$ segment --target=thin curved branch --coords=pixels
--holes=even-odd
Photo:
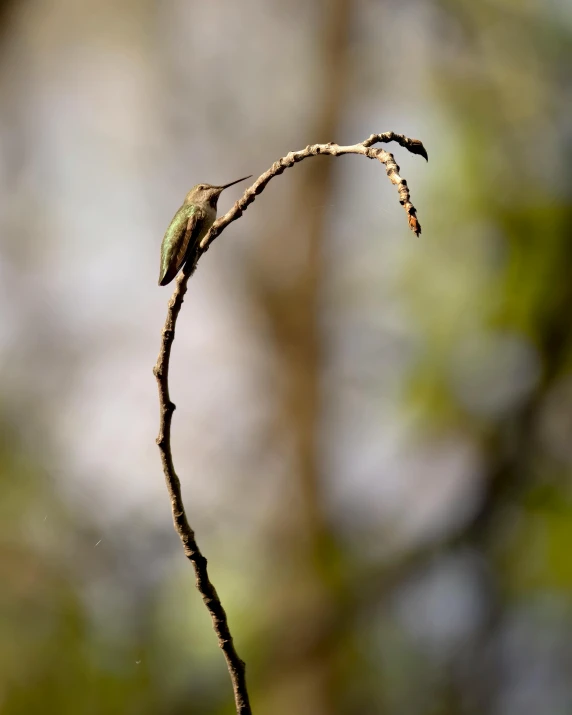
[[[162,333],[161,346],[157,362],[153,371],[158,383],[160,408],[160,428],[157,440],[167,487],[171,500],[171,506],[175,530],[178,534],[182,543],[185,555],[193,563],[196,579],[196,585],[210,614],[219,645],[224,654],[233,687],[237,715],[251,715],[251,711],[245,677],[245,665],[236,652],[225,612],[215,588],[208,575],[207,560],[202,554],[196,541],[195,534],[187,519],[182,497],[180,481],[175,471],[171,449],[171,425],[175,404],[171,402],[169,394],[168,375],[171,350],[175,332],[175,324],[181,308],[188,278],[178,281],[174,292],[169,302],[166,321]]]
[[[245,665],[236,652],[225,612],[215,588],[209,578],[206,558],[202,554],[197,544],[194,532],[188,521],[182,498],[180,481],[175,471],[171,447],[171,425],[175,404],[170,400],[168,379],[171,350],[175,335],[176,322],[186,293],[188,281],[196,268],[199,259],[228,225],[239,218],[246,209],[264,189],[270,180],[295,164],[311,156],[323,155],[338,156],[346,154],[360,154],[372,159],[377,159],[384,165],[390,181],[397,186],[400,200],[407,214],[410,228],[418,236],[422,231],[411,200],[407,183],[399,174],[400,169],[391,153],[379,148],[372,148],[375,143],[395,141],[412,153],[428,158],[427,153],[421,142],[392,132],[373,134],[366,140],[356,145],[342,146],[333,143],[308,145],[304,150],[289,153],[274,163],[269,170],[262,174],[225,215],[216,221],[202,241],[192,260],[187,262],[177,280],[174,291],[169,301],[166,320],[163,328],[160,352],[153,372],[157,380],[160,406],[160,421],[159,434],[156,441],[160,451],[163,470],[170,498],[174,525],[182,543],[186,557],[192,562],[196,578],[196,585],[211,616],[214,629],[225,658],[233,687],[237,715],[252,715],[245,677]]]
[[[428,155],[421,141],[390,132],[380,134],[373,134],[363,142],[349,146],[342,146],[332,143],[308,145],[305,149],[295,152],[291,152],[274,163],[269,170],[262,174],[226,214],[216,221],[200,244],[199,256],[206,251],[214,239],[232,222],[240,217],[244,211],[264,189],[271,179],[280,174],[286,169],[307,158],[319,155],[339,156],[349,154],[360,154],[384,163],[389,180],[398,187],[400,202],[406,210],[410,229],[419,236],[422,228],[416,216],[416,210],[411,202],[407,182],[399,176],[400,169],[392,154],[382,149],[372,148],[375,143],[395,141],[412,153],[417,154],[428,160]]]

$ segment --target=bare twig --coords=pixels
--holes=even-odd
[[[349,146],[340,146],[333,143],[308,145],[305,149],[295,152],[291,152],[277,161],[249,187],[241,198],[234,205],[231,210],[215,222],[200,244],[199,254],[204,253],[216,237],[232,222],[240,217],[244,211],[264,189],[271,179],[280,174],[286,169],[307,158],[319,155],[339,156],[349,154],[360,154],[384,163],[389,180],[398,187],[400,202],[404,207],[408,216],[409,225],[416,235],[421,234],[421,227],[416,217],[416,210],[411,202],[407,182],[399,176],[400,167],[396,163],[392,154],[382,149],[372,148],[375,143],[395,141],[412,153],[420,155],[428,160],[427,153],[421,141],[390,132],[381,134],[373,134],[364,142]]]
[[[174,292],[169,302],[167,317],[162,333],[161,347],[156,365],[153,371],[158,383],[160,407],[160,427],[157,441],[160,451],[164,474],[171,501],[171,507],[175,529],[181,539],[186,557],[192,562],[196,577],[196,585],[210,614],[220,647],[223,651],[233,686],[237,714],[242,715],[251,715],[251,711],[245,677],[245,665],[236,652],[228,624],[227,617],[215,588],[209,578],[206,559],[199,550],[193,530],[188,522],[182,498],[180,481],[175,471],[172,457],[170,440],[172,416],[176,406],[171,402],[169,394],[168,375],[170,355],[174,336],[176,320],[181,308],[188,278],[178,281]]]
[[[177,280],[175,288],[168,305],[167,317],[163,328],[160,352],[153,371],[158,383],[160,410],[160,425],[157,439],[165,478],[170,497],[174,526],[181,540],[186,557],[192,562],[195,572],[197,587],[211,616],[220,647],[224,654],[233,687],[237,715],[252,715],[245,677],[245,665],[236,652],[225,612],[214,586],[209,578],[206,559],[202,554],[197,544],[194,532],[188,521],[182,498],[180,481],[175,471],[171,448],[171,424],[175,405],[170,400],[168,378],[171,351],[175,333],[176,320],[181,309],[189,278],[193,274],[199,259],[208,249],[214,240],[231,223],[237,219],[264,189],[271,179],[290,167],[308,157],[320,155],[340,156],[346,154],[360,154],[372,159],[377,159],[384,165],[390,181],[398,187],[400,202],[406,211],[410,228],[418,236],[422,231],[416,216],[416,210],[411,202],[407,182],[399,176],[399,168],[392,154],[382,149],[372,147],[375,143],[395,141],[412,153],[420,155],[427,159],[427,153],[420,141],[390,132],[382,134],[373,134],[363,142],[349,146],[340,146],[333,143],[308,145],[304,150],[289,153],[276,162],[254,182],[228,212],[214,223],[196,251],[192,259],[187,262]]]

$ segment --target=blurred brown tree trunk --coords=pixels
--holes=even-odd
[[[293,575],[289,583],[296,583],[296,594],[288,585],[281,595],[274,618],[281,631],[287,623],[287,632],[276,633],[276,648],[265,676],[266,710],[277,714],[295,712],[300,715],[329,715],[336,712],[336,666],[329,633],[335,595],[328,583],[331,537],[324,512],[319,457],[319,440],[321,428],[320,392],[321,372],[319,305],[323,271],[323,250],[327,207],[332,188],[334,162],[325,157],[296,167],[296,182],[287,221],[266,238],[262,256],[272,254],[272,263],[277,265],[276,256],[284,255],[287,264],[291,255],[304,257],[284,280],[273,281],[273,271],[257,265],[255,283],[260,309],[266,312],[272,330],[283,390],[277,420],[279,440],[292,445],[293,463],[285,498],[293,505],[277,515],[272,541],[277,545],[285,570]],[[314,119],[307,133],[308,143],[337,140],[347,95],[352,0],[335,0],[326,4],[322,15],[322,31],[317,37],[317,62],[321,69]]]

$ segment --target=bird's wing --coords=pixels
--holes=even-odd
[[[166,285],[172,281],[182,267],[188,256],[190,251],[195,244],[200,233],[200,227],[205,218],[203,210],[195,205],[185,205],[178,210],[164,236],[161,248],[161,264],[159,282],[160,287]]]

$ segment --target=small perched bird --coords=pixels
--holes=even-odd
[[[222,186],[214,186],[207,184],[197,184],[189,191],[181,208],[177,211],[164,236],[161,247],[161,259],[159,281],[159,286],[164,286],[172,281],[212,226],[216,218],[218,198],[224,189],[251,177],[247,176]]]

